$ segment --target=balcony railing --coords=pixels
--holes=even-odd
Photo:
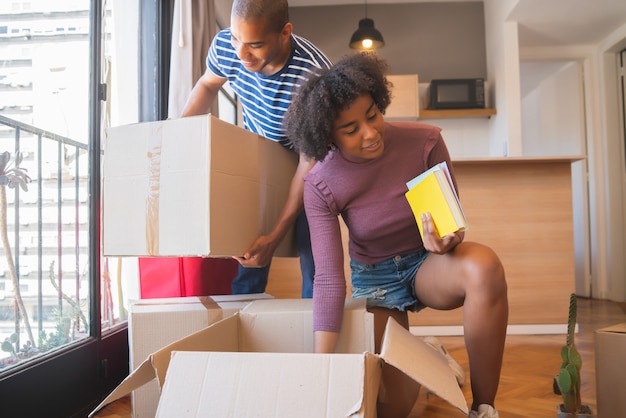
[[[24,157],[19,167],[26,170],[31,180],[26,191],[17,188],[6,188],[7,200],[7,225],[0,225],[7,232],[8,242],[2,246],[0,264],[0,372],[53,349],[88,335],[89,289],[88,282],[89,215],[88,208],[88,150],[86,144],[0,115],[0,152],[8,151],[13,157],[19,153]],[[9,263],[13,264],[19,290],[15,289]],[[23,302],[26,314],[19,308],[17,291]]]

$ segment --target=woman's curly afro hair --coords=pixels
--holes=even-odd
[[[387,63],[372,53],[356,53],[344,57],[331,68],[321,70],[300,87],[296,96],[290,105],[284,119],[284,127],[289,139],[299,153],[303,153],[306,157],[319,161],[323,160],[327,154],[333,139],[333,128],[334,122],[339,113],[348,108],[360,95],[369,94],[383,115],[390,102],[390,89],[391,83],[386,79]]]

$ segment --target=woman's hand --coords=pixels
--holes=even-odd
[[[423,242],[425,249],[432,253],[439,254],[443,254],[450,251],[464,239],[464,232],[458,232],[450,234],[440,238],[437,233],[435,226],[430,213],[423,213],[421,216],[423,231]]]

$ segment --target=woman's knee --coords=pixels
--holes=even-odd
[[[480,290],[485,292],[506,293],[506,281],[504,268],[501,261],[495,252],[489,247],[479,244],[474,244],[471,251],[468,252],[466,260],[466,267],[468,286],[472,286],[480,288]]]

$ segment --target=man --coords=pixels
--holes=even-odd
[[[231,27],[220,31],[213,40],[207,58],[207,70],[194,87],[182,113],[183,117],[208,113],[211,105],[223,84],[228,81],[240,100],[243,110],[244,128],[289,147],[290,145],[282,127],[283,116],[297,91],[298,86],[319,68],[330,68],[331,62],[320,50],[307,40],[292,33],[293,27],[289,20],[287,0],[234,0],[231,12]],[[276,224],[268,234],[259,237],[241,257],[235,257],[239,264],[238,273],[231,285],[233,294],[260,293],[265,291],[271,259],[276,248],[294,223],[302,273],[302,297],[312,297],[314,270],[307,220],[303,210],[303,177],[315,164],[301,155],[295,174],[292,180],[287,201]]]

